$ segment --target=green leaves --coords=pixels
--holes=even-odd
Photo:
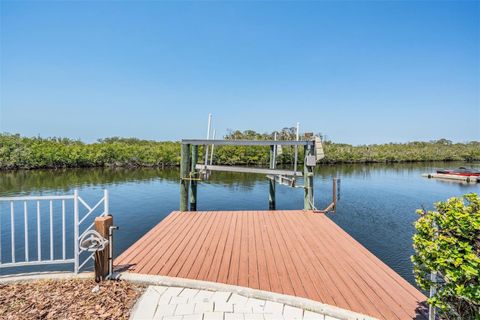
[[[180,146],[178,142],[163,142],[115,137],[103,139],[91,144],[85,144],[80,141],[63,138],[42,138],[38,137],[30,138],[0,132],[0,170],[11,169],[55,168],[78,167],[119,166],[175,166],[179,164]],[[391,144],[353,146],[346,144],[333,143],[329,141],[324,142],[325,157],[321,162],[328,163],[402,162],[411,161],[453,160],[480,160],[480,142],[458,143],[449,143],[444,141],[414,142],[402,144]],[[269,162],[269,147],[241,146],[216,146],[214,154],[214,162],[229,165],[244,165],[267,166]],[[273,139],[273,133],[260,133],[250,130],[240,131],[236,130],[229,133],[224,139],[255,139],[260,140]],[[278,164],[292,164],[294,157],[294,147],[283,147],[283,154],[277,158]],[[284,140],[292,140],[296,138],[295,128],[285,128],[277,132],[277,139]],[[299,164],[303,159],[303,148],[299,148]],[[465,226],[458,226],[459,231],[465,230]],[[478,202],[476,207],[478,211]]]
[[[48,168],[88,167],[111,166],[119,166],[123,167],[136,166],[173,166],[179,164],[180,147],[178,143],[170,142],[160,142],[132,139],[110,138],[91,144],[86,144],[68,139],[52,138],[23,138],[17,135],[0,134],[0,169],[25,169]]]
[[[416,210],[420,217],[415,223],[416,233],[413,237],[413,246],[416,253],[411,257],[414,267],[415,279],[420,287],[425,290],[429,290],[430,286],[434,284],[429,279],[431,271],[437,271],[443,280],[438,286],[435,296],[428,301],[439,309],[447,319],[479,319],[480,315],[480,198],[477,193],[465,194],[462,198],[451,198],[444,202],[435,203],[436,211],[430,211]]]

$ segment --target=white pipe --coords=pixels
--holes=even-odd
[[[112,278],[113,272],[113,230],[117,230],[120,228],[117,226],[110,226],[109,229],[109,235],[108,233],[109,240],[108,238],[109,243],[109,247],[108,266],[108,274],[106,278],[107,280]]]
[[[214,146],[214,145],[213,143],[212,146],[210,158],[210,165],[214,164],[213,163]],[[214,128],[213,132],[213,136],[212,139],[215,140],[215,138],[216,132]]]
[[[79,270],[79,207],[78,205],[79,201],[78,190],[74,190],[74,261],[74,273],[77,274]]]
[[[276,145],[274,145],[273,155],[273,159],[272,168],[274,169],[276,168],[276,164],[277,150],[278,146]],[[276,142],[277,138],[277,132],[274,132],[274,139]]]
[[[65,200],[62,200],[62,257],[64,261],[66,258],[66,235],[65,216]]]
[[[15,263],[15,238],[14,213],[14,206],[13,202],[14,201],[10,202],[11,224],[11,249],[12,263]]]
[[[38,261],[41,261],[41,226],[40,207],[40,203],[39,201],[35,202],[37,203],[37,249]],[[1,239],[1,234],[0,237]],[[1,247],[1,242],[0,245]],[[1,255],[0,258],[1,260]]]
[[[296,173],[297,169],[297,165],[298,151],[298,147],[296,144],[295,148],[294,165],[294,170]],[[299,122],[297,122],[296,127],[296,139],[298,142],[299,138]]]
[[[109,208],[109,194],[107,189],[104,189],[104,211],[106,216],[110,215]]]
[[[24,229],[25,247],[25,261],[28,262],[29,262],[29,252],[28,233],[28,218],[27,203],[28,202],[24,201]]]
[[[207,135],[207,140],[211,139],[210,138],[211,122],[212,118],[212,114],[210,113],[209,112],[208,118]],[[205,148],[206,148],[205,155],[205,162],[204,160],[205,166],[205,170],[208,164],[208,156],[209,152],[208,151],[209,145],[206,145]]]
[[[49,205],[49,211],[50,233],[50,260],[54,260],[54,256],[53,237],[53,205],[52,200],[50,200]],[[78,240],[75,235],[75,238],[74,243],[77,243],[78,241]],[[77,257],[76,254],[75,252],[75,257]],[[75,229],[77,226],[77,224],[76,226],[75,224]],[[75,223],[76,224],[76,220]]]
[[[433,284],[429,289],[430,289],[429,296],[431,299],[436,293],[437,272],[438,271],[431,271],[430,275],[430,279]],[[436,318],[436,309],[433,305],[429,304],[428,320],[435,320]],[[436,237],[438,237],[438,227],[435,221],[433,225],[434,231],[435,238]]]

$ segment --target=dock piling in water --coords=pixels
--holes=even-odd
[[[190,171],[192,180],[190,182],[190,211],[196,211],[197,209],[197,179],[196,181],[197,175],[196,168],[195,168],[198,161],[198,145],[194,145],[193,147],[192,145],[191,162],[191,167]],[[212,152],[213,154],[213,149]]]
[[[180,175],[180,211],[188,211],[188,201],[189,185],[190,181],[189,176],[190,169],[189,171],[190,161],[190,144],[181,144],[181,152]]]
[[[269,210],[275,210],[276,206],[275,194],[276,190],[275,182],[275,178],[274,177],[270,179],[269,180]],[[271,144],[270,149],[270,167],[271,169],[275,169],[276,159],[275,150],[275,146]]]
[[[269,210],[275,210],[276,206],[276,181],[278,178],[279,183],[292,187],[296,187],[295,181],[296,177],[304,175],[304,210],[314,210],[313,186],[314,170],[317,160],[315,153],[317,141],[313,139],[300,140],[222,140],[208,139],[204,140],[183,139],[181,149],[180,178],[180,211],[197,211],[197,187],[199,178],[198,174],[207,179],[211,171],[240,172],[265,174],[269,180]],[[202,145],[206,148],[212,144],[212,151],[214,145],[245,146],[265,146],[270,148],[270,163],[269,168],[260,168],[218,165],[208,164],[208,153],[206,152],[205,157],[206,161],[204,165],[198,163],[198,145]],[[305,146],[304,172],[298,171],[296,165],[293,170],[276,169],[276,146]],[[295,163],[297,163],[297,157],[295,157]],[[288,181],[290,183],[282,183]],[[189,191],[191,192],[189,199]]]
[[[313,181],[314,173],[313,171],[315,167],[308,165],[307,158],[309,156],[314,156],[314,152],[315,150],[313,145],[305,145],[304,150],[304,210],[314,210]]]

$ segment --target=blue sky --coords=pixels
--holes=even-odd
[[[263,132],[294,125],[298,120],[303,131],[322,132],[334,141],[354,144],[392,142],[446,138],[456,141],[480,140],[480,34],[480,4],[474,1],[426,2],[156,2],[2,2],[0,6],[0,131],[26,135],[63,136],[90,141],[109,136],[119,136],[163,140],[205,137],[207,113],[214,113],[214,126],[220,135],[228,129],[252,129]]]

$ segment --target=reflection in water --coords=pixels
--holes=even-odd
[[[408,163],[404,164],[373,164],[323,165],[317,167],[315,183],[315,205],[319,208],[325,208],[331,200],[331,177],[341,177],[341,199],[337,213],[329,215],[333,220],[387,264],[413,284],[412,270],[409,257],[412,253],[411,238],[414,231],[413,224],[417,217],[415,210],[422,207],[432,208],[432,203],[470,192],[480,192],[480,185],[451,183],[421,177],[422,173],[431,172],[437,168],[454,168],[466,164],[462,163]],[[67,194],[78,188],[82,197],[94,203],[102,196],[102,188],[110,191],[110,210],[114,216],[115,224],[121,227],[114,245],[116,254],[122,252],[172,211],[179,208],[179,168],[161,169],[150,168],[128,169],[97,168],[93,169],[68,169],[0,172],[0,196],[32,194]],[[268,209],[268,182],[264,175],[224,172],[214,172],[209,181],[200,183],[198,191],[198,210],[259,210]],[[277,209],[298,209],[303,207],[303,189],[277,186]],[[6,252],[9,243],[8,232],[2,232],[2,247]],[[0,210],[0,217],[8,213]],[[479,164],[472,165],[478,168]]]
[[[178,171],[175,169],[159,169],[141,168],[137,169],[109,168],[80,168],[78,169],[36,170],[25,170],[0,172],[0,183],[2,195],[9,194],[15,194],[48,191],[55,190],[61,192],[65,192],[79,186],[88,186],[118,184],[133,181],[143,182],[142,181],[164,180],[178,181]]]
[[[78,168],[74,169],[36,170],[0,171],[0,196],[34,193],[39,193],[46,190],[50,191],[67,192],[73,188],[100,185],[112,185],[135,181],[140,182],[164,181],[178,182],[179,176],[179,168],[137,168],[133,169],[119,168]],[[385,173],[395,174],[404,176],[412,173],[425,172],[432,172],[437,168],[454,168],[466,164],[461,162],[452,162],[446,163],[435,162],[431,163],[374,164],[358,164],[324,165],[317,167],[316,176],[324,179],[337,176],[342,177],[362,177],[366,179],[374,175]],[[255,174],[224,172],[214,172],[207,183],[221,185],[225,187],[252,189],[257,182],[264,182],[264,176]],[[468,164],[474,167],[480,166],[479,164]],[[449,180],[448,183],[459,184]]]

